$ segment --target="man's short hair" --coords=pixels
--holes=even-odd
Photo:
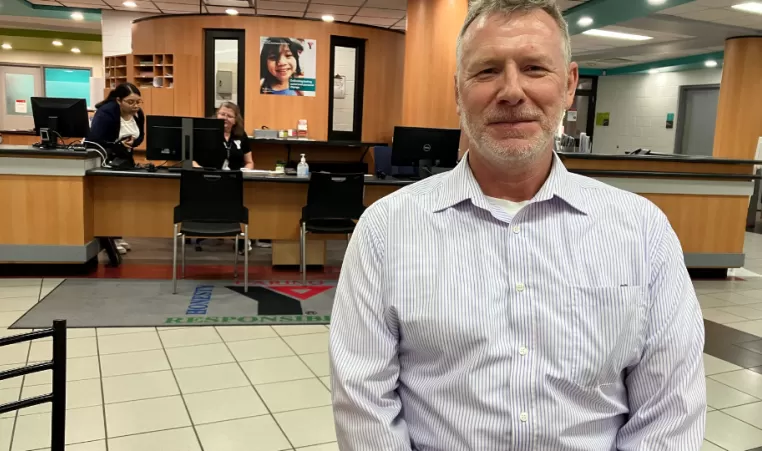
[[[470,25],[476,20],[483,15],[487,15],[496,13],[501,14],[510,14],[517,11],[528,12],[538,9],[542,10],[549,14],[557,24],[562,36],[564,47],[564,54],[567,66],[571,61],[572,55],[570,38],[567,24],[555,0],[472,0],[469,6],[467,15],[457,40],[457,55],[458,67],[460,67],[461,62],[463,38]]]

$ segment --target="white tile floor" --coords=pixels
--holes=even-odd
[[[330,374],[327,351],[328,330],[326,326],[270,326],[232,327],[220,328],[158,328],[73,329],[69,331],[67,451],[210,451],[289,450],[336,451],[337,447],[330,404]],[[747,450],[762,446],[762,375],[705,354],[704,358],[709,405],[704,450]],[[762,277],[753,272],[738,269],[735,274],[746,281],[699,281],[695,283],[705,317],[762,338]],[[0,415],[0,451],[48,450],[50,407],[40,406],[13,414]],[[5,329],[61,281],[49,279],[0,279],[0,337],[19,332]],[[50,391],[50,376],[39,374],[0,382],[0,403]],[[0,370],[50,358],[50,342],[0,347]],[[762,272],[762,235],[747,234],[747,249],[754,271]]]

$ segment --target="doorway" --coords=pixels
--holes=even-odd
[[[245,112],[245,30],[205,30],[205,83],[205,110],[206,116],[211,117],[223,102],[232,102],[239,106],[242,116]]]
[[[678,117],[675,144],[675,153],[706,156],[712,156],[720,85],[697,85],[693,86],[680,86]]]
[[[364,88],[365,54],[365,40],[361,39],[339,36],[331,36],[330,47],[330,73],[328,115],[329,122],[328,139],[332,141],[354,141],[358,142],[362,140],[363,96]]]
[[[32,114],[31,97],[43,96],[42,81],[42,71],[41,67],[0,66],[0,96],[3,100],[0,109],[0,130],[34,130],[34,122]]]

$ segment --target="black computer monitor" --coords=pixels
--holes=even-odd
[[[197,161],[214,162],[219,159],[219,164],[210,164],[210,166],[219,166],[224,162],[225,156],[224,121],[220,119],[196,118],[191,118],[171,116],[150,116],[146,117],[146,159],[154,160],[185,161],[191,155],[183,155],[184,134],[183,125],[184,120],[190,120],[190,133],[189,138],[192,142],[193,148],[193,159]],[[186,147],[190,146],[191,142],[186,142]]]
[[[432,168],[454,168],[457,164],[458,152],[460,140],[460,129],[443,129],[408,127],[395,126],[391,159],[392,166],[411,166],[425,169],[429,175]]]
[[[31,104],[36,133],[41,136],[41,146],[54,149],[61,137],[82,138],[89,136],[89,119],[85,99],[31,97]]]

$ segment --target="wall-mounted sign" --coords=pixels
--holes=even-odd
[[[317,62],[316,41],[312,39],[277,37],[260,37],[260,94],[295,96],[309,96],[314,97],[316,93],[316,68]]]
[[[577,120],[577,111],[568,111],[567,114],[567,121],[570,122],[576,122]]]
[[[23,114],[27,114],[28,110],[27,101],[24,99],[19,99],[15,100],[15,113]]]
[[[333,79],[334,87],[334,99],[344,99],[346,96],[346,77],[336,74]]]
[[[610,114],[609,112],[605,112],[603,113],[597,113],[596,116],[596,125],[601,126],[609,126],[610,124]]]
[[[673,113],[669,113],[667,114],[666,127],[668,129],[673,129],[674,127],[674,118],[675,114]]]

